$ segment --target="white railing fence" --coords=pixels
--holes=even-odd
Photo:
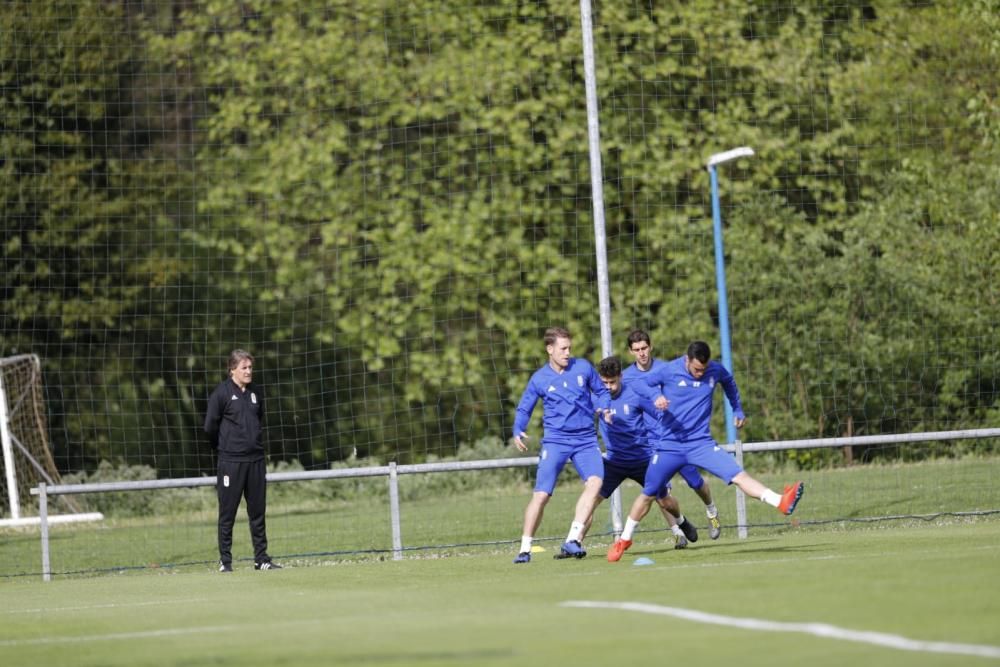
[[[399,465],[392,461],[387,465],[334,470],[279,472],[268,473],[267,483],[277,483],[364,477],[386,477],[388,481],[393,559],[400,560],[403,556],[403,547],[398,479],[400,475],[469,471],[536,466],[537,456],[486,460]],[[734,454],[742,467],[745,453],[805,449],[929,442],[947,440],[1000,438],[1000,428],[899,434],[743,443],[739,441],[722,447]],[[49,525],[55,517],[48,517],[48,500],[50,496],[74,494],[142,491],[160,489],[215,486],[216,478],[195,477],[140,481],[58,485],[41,484],[30,491],[38,496],[42,567],[42,576],[45,581],[51,581]],[[742,540],[748,536],[745,495],[736,490],[736,510],[738,534]],[[613,517],[613,525],[620,525],[620,517]],[[621,510],[612,506],[613,513]]]

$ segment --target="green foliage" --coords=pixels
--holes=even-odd
[[[185,308],[184,301],[170,305],[166,297],[190,297],[187,257],[174,252],[175,225],[170,219],[171,193],[187,181],[170,162],[161,162],[147,140],[162,124],[146,96],[151,91],[141,66],[148,64],[136,39],[121,39],[135,30],[120,3],[57,0],[42,2],[6,2],[0,9],[0,126],[0,207],[3,211],[3,261],[0,265],[0,353],[35,352],[42,356],[54,431],[66,446],[61,465],[72,470],[108,457],[155,464],[158,446],[147,434],[155,428],[175,445],[174,454],[192,453],[190,429],[183,419],[192,413],[191,391],[173,371],[187,359],[206,356],[187,339],[189,329],[200,327],[197,317],[178,323],[176,310]]]
[[[217,508],[214,487],[198,487],[128,492],[115,492],[84,494],[80,496],[90,511],[98,511],[110,518],[153,517],[185,512],[214,512]],[[325,510],[332,505],[347,502],[386,502],[388,495],[387,478],[380,477],[355,477],[269,484],[268,489],[268,506],[303,511]],[[401,499],[409,501],[442,498],[454,493],[486,492],[523,486],[527,495],[534,476],[534,468],[513,468],[497,470],[405,475],[400,477]],[[101,461],[93,471],[63,475],[63,484],[93,484],[111,482],[150,481],[158,478],[157,471],[149,466]],[[503,450],[503,442],[494,437],[486,437],[468,446],[462,446],[454,456],[444,457],[429,456],[427,462],[454,461],[472,461],[496,458]],[[354,457],[331,464],[330,469],[335,470],[363,467],[378,467],[386,464],[373,458],[359,459]],[[267,467],[269,473],[292,472],[305,470],[300,461],[275,461]]]
[[[282,0],[121,3],[48,1],[5,3],[0,10],[1,205],[4,213],[0,343],[4,354],[32,350],[44,357],[54,439],[66,469],[94,468],[101,460],[120,460],[176,475],[211,473],[211,456],[200,432],[204,397],[222,377],[224,356],[236,345],[253,349],[270,402],[269,449],[277,459],[311,469],[369,461],[406,463],[467,454],[462,444],[506,437],[514,403],[530,371],[542,363],[541,331],[556,323],[576,332],[574,354],[596,359],[600,349],[580,25],[575,6],[429,0],[328,3]],[[693,338],[719,340],[705,161],[715,151],[751,145],[758,155],[725,166],[722,189],[736,371],[751,419],[743,439],[757,440],[982,426],[993,423],[998,409],[996,306],[999,11],[995,0],[900,3],[879,0],[835,3],[723,2],[601,3],[594,15],[614,338],[639,325],[651,331],[659,357],[674,356]],[[826,465],[826,457],[794,451],[786,457],[802,466]],[[347,485],[315,485],[318,498],[336,497]],[[503,449],[482,445],[486,458]]]
[[[217,503],[213,486],[156,490],[83,494],[80,496],[89,510],[103,513],[108,518],[147,517],[167,517],[181,513],[196,513],[215,509]],[[157,479],[157,471],[150,466],[121,463],[115,465],[108,461],[101,461],[94,471],[74,473],[63,476],[63,484],[93,484],[115,482],[150,481]]]

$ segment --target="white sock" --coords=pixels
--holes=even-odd
[[[572,541],[579,541],[581,535],[585,524],[575,521],[570,524],[571,526],[569,532],[566,539],[567,542]]]
[[[528,536],[524,535],[526,536],[522,536],[521,541],[520,553],[528,552],[529,553],[531,552],[532,540],[533,540],[532,536]]]
[[[677,517],[676,522],[677,520],[677,525],[683,524],[685,521],[683,514],[682,514]]]
[[[760,500],[774,507],[778,507],[781,500],[781,496],[770,489],[766,489],[761,496]]]
[[[716,506],[713,502],[705,505],[706,514],[709,519],[718,517],[718,511]]]
[[[680,525],[675,525],[671,527],[671,529],[674,535],[683,536],[684,534],[682,530],[679,526]]]
[[[630,517],[629,516],[626,520],[624,528],[621,537],[622,540],[631,540],[634,532],[639,523]]]

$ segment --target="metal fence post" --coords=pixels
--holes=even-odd
[[[737,527],[739,539],[746,539],[748,535],[746,504],[746,495],[737,487],[736,494]],[[742,469],[744,464],[743,441],[738,439],[734,441],[736,461]]]
[[[400,560],[403,558],[402,553],[402,546],[400,520],[399,493],[398,484],[398,472],[396,462],[389,462],[389,486],[393,550],[393,560]]]
[[[42,568],[43,581],[51,581],[51,570],[49,552],[49,536],[47,508],[47,488],[45,483],[41,482],[38,487],[39,495],[39,512],[41,544]]]

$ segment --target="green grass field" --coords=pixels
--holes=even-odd
[[[792,523],[758,501],[749,502],[750,539],[736,539],[732,489],[712,482],[726,528],[719,542],[703,537],[687,550],[675,551],[655,513],[646,520],[634,546],[619,564],[605,562],[609,526],[595,526],[586,560],[566,561],[551,558],[567,528],[578,485],[561,485],[548,507],[537,544],[546,549],[527,565],[512,565],[531,476],[491,485],[487,476],[444,492],[430,480],[401,480],[404,560],[393,562],[384,487],[358,495],[356,500],[330,502],[311,495],[318,487],[280,487],[269,505],[268,531],[273,555],[288,567],[280,572],[253,572],[244,515],[240,514],[234,536],[235,574],[217,574],[212,498],[199,509],[52,528],[53,582],[41,582],[37,529],[0,530],[0,665],[465,665],[628,664],[677,660],[686,665],[772,665],[806,661],[815,665],[955,665],[1000,664],[1000,460],[968,459],[803,472],[808,491]],[[704,529],[704,514],[689,488],[675,489],[689,516]],[[777,488],[792,475],[760,473],[759,478]],[[622,498],[628,504],[637,489],[629,487]],[[651,558],[653,565],[635,565],[636,558]]]
[[[899,521],[879,517],[934,516],[942,513],[985,512],[1000,510],[1000,458],[972,458],[889,465],[875,465],[786,473],[754,473],[775,489],[797,477],[805,480],[807,492],[794,518],[810,530],[864,529],[871,524],[890,527]],[[52,571],[57,577],[122,570],[204,569],[216,562],[215,503],[210,490],[202,488],[201,510],[178,509],[167,492],[151,492],[157,512],[151,517],[110,517],[99,523],[52,526],[50,550]],[[515,550],[520,533],[523,510],[530,493],[533,471],[523,468],[523,475],[498,478],[481,472],[459,484],[457,476],[406,476],[400,479],[402,541],[408,554],[431,557],[498,549]],[[268,533],[271,554],[280,560],[293,559],[301,564],[386,557],[392,547],[385,479],[374,479],[350,500],[323,497],[319,483],[277,485],[269,492]],[[41,554],[37,529],[0,530],[0,581],[40,578]],[[549,504],[539,534],[541,545],[554,548],[565,536],[580,486],[571,473],[564,473],[564,480]],[[753,536],[782,535],[791,523],[765,504],[750,500],[746,509]],[[735,535],[734,488],[710,481],[729,539]],[[697,496],[681,482],[674,489],[686,514],[704,529],[704,514]],[[251,556],[245,517],[241,511],[234,533],[234,556],[239,559]],[[599,509],[592,536],[606,540],[611,528],[606,506]],[[665,524],[654,514],[644,521],[641,529],[663,535]],[[638,490],[631,481],[622,488],[626,509]]]
[[[602,545],[581,561],[553,560],[550,549],[525,566],[513,566],[510,551],[385,561],[291,563],[282,571],[258,573],[242,562],[233,575],[220,575],[205,567],[176,569],[138,576],[63,577],[47,584],[21,578],[0,584],[0,664],[5,665],[501,665],[609,665],[675,661],[685,665],[908,665],[1000,665],[1000,520],[986,518],[862,530],[802,529],[740,541],[729,535],[714,543],[704,538],[687,550],[675,552],[658,533],[643,534],[619,564],[607,563]],[[777,623],[820,623],[856,633],[849,638],[822,637],[779,625],[760,629],[718,625],[742,618]],[[909,645],[912,651],[859,641],[872,636],[857,633],[887,633],[898,641],[945,642],[952,651],[979,651],[982,655],[929,651],[933,645]],[[566,606],[569,601],[652,604],[644,611]],[[722,616],[698,620],[661,615],[665,607]],[[639,556],[654,560],[653,565],[634,565]]]

